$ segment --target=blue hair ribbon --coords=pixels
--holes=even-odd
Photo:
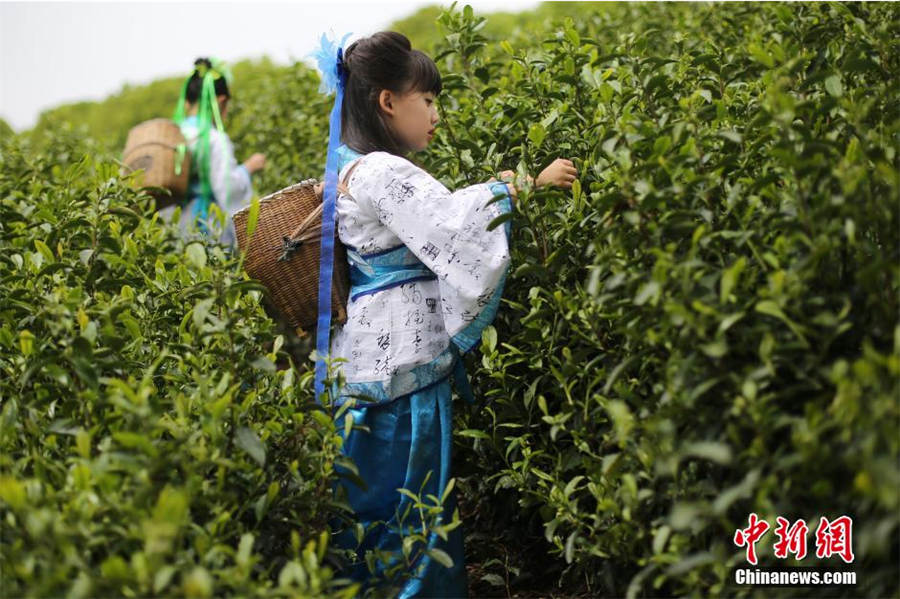
[[[328,150],[326,164],[323,198],[318,295],[318,312],[316,340],[316,360],[314,389],[316,401],[322,403],[321,397],[324,392],[324,380],[327,375],[325,358],[330,352],[330,333],[332,310],[332,286],[334,259],[335,215],[338,157],[337,150],[341,143],[341,109],[347,73],[343,66],[343,44],[351,34],[347,33],[339,43],[336,39],[330,40],[323,32],[319,48],[311,54],[317,61],[321,76],[319,92],[328,94],[335,92],[335,100],[330,116]]]
[[[318,92],[325,94],[330,94],[338,91],[339,83],[342,85],[346,77],[346,73],[343,68],[342,53],[343,44],[351,34],[347,34],[339,41],[331,40],[323,33],[320,40],[320,47],[308,55],[316,59],[318,68],[321,73],[321,80]]]

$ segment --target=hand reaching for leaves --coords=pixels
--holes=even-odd
[[[567,189],[571,189],[573,183],[577,177],[577,170],[572,161],[564,158],[557,158],[537,176],[536,187],[541,187],[547,185],[551,185]]]
[[[266,159],[264,154],[259,153],[255,153],[243,163],[249,174],[253,174],[263,169],[266,164]]]
[[[527,175],[527,181],[537,187],[541,187],[550,185],[566,189],[571,189],[574,181],[576,180],[578,172],[572,161],[564,158],[557,158],[539,174],[536,180]],[[515,171],[507,170],[499,174],[500,180],[509,183],[510,194],[517,199],[517,190],[515,182],[516,175]],[[494,181],[497,179],[492,177],[489,181]]]

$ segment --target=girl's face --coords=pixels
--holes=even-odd
[[[396,94],[383,89],[378,99],[382,109],[389,119],[393,130],[411,151],[419,151],[424,150],[432,139],[439,119],[435,103],[435,94],[431,92],[410,91],[404,94]]]

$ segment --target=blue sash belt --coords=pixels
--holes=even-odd
[[[404,245],[387,251],[366,255],[361,255],[348,247],[348,261],[350,265],[350,298],[353,302],[360,297],[411,282],[437,279],[436,275],[430,270]]]

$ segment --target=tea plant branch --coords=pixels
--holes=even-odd
[[[456,154],[457,164],[461,172],[462,172],[465,166],[462,157],[460,145],[454,132],[451,123],[451,119],[447,118],[447,115],[442,103],[438,102],[438,108],[441,114],[441,118],[444,122],[444,128],[447,132],[450,138],[451,146]],[[470,175],[467,171],[465,174],[466,183],[471,185],[471,179]]]

